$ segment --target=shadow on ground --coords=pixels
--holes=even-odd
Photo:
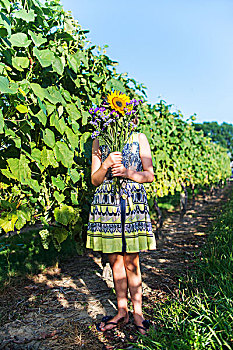
[[[121,349],[129,347],[129,341],[134,341],[137,337],[132,323],[113,331],[109,331],[104,334],[97,332],[94,324],[107,314],[114,315],[116,311],[116,303],[111,274],[102,277],[103,272],[100,255],[89,251],[84,255],[64,260],[58,267],[48,268],[41,273],[27,276],[27,278],[14,280],[1,292],[0,304],[1,310],[0,349],[12,350],[27,349],[39,350],[62,349]],[[200,248],[205,242],[207,228],[220,209],[221,205],[227,200],[231,187],[227,186],[216,195],[210,198],[208,203],[204,203],[202,198],[198,198],[195,209],[189,208],[183,221],[179,222],[179,211],[170,214],[165,221],[163,231],[158,243],[158,249],[147,253],[140,253],[140,257],[143,280],[143,289],[144,309],[148,318],[153,318],[153,304],[163,302],[172,294],[177,295],[179,286],[178,275],[185,275],[192,266],[195,256]]]

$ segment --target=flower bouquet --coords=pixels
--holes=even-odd
[[[108,95],[102,106],[94,108],[90,108],[89,112],[92,116],[92,119],[90,123],[96,130],[91,134],[93,139],[98,137],[100,139],[109,147],[110,152],[122,152],[123,148],[127,142],[131,134],[136,126],[133,120],[136,116],[137,111],[140,104],[142,100],[130,99],[126,94],[119,92],[115,91]],[[120,179],[114,178],[113,183],[119,187]]]

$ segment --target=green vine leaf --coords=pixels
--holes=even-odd
[[[2,0],[0,1],[3,7],[5,7],[8,13],[10,12],[10,2],[7,0]]]
[[[20,71],[25,71],[23,70],[29,67],[29,59],[26,57],[19,57],[17,56],[12,58],[12,63],[13,67]]]
[[[43,138],[46,145],[52,148],[54,147],[55,143],[55,137],[54,132],[47,128],[44,130],[43,131]]]
[[[28,113],[28,109],[27,106],[20,104],[21,105],[18,105],[15,107],[20,113],[25,114],[23,113]]]
[[[36,47],[34,47],[33,50],[33,54],[36,56],[40,63],[42,67],[47,67],[51,65],[54,59],[54,53],[50,50],[48,49],[40,50]]]
[[[53,150],[46,149],[44,146],[41,152],[41,164],[45,167],[47,168],[50,165],[54,168],[58,167],[59,165],[55,158],[53,151]]]
[[[27,22],[34,22],[35,20],[35,14],[34,10],[30,9],[31,10],[27,11],[23,9],[13,12],[14,17],[20,19],[21,19]]]
[[[9,36],[11,36],[11,24],[9,20],[6,15],[2,12],[0,12],[0,26],[1,26],[5,27]]]
[[[43,37],[41,33],[37,34],[36,33],[31,31],[30,29],[28,32],[31,38],[35,45],[36,46],[38,47],[47,42],[47,39]]]
[[[0,226],[5,232],[6,233],[14,230],[15,222],[17,221],[18,217],[16,214],[8,214],[4,217],[1,217],[0,220]]]
[[[56,158],[59,163],[59,161],[66,167],[70,169],[73,163],[74,154],[73,151],[71,151],[65,143],[60,141],[57,141],[54,148],[54,153]]]
[[[31,44],[31,40],[29,40],[27,35],[24,33],[15,33],[14,35],[13,33],[9,39],[9,40],[12,45],[12,46],[17,47],[27,47]]]
[[[51,176],[52,184],[57,188],[63,191],[64,190],[66,185],[65,184],[63,180],[60,175],[57,177]]]
[[[57,200],[58,204],[60,204],[65,200],[65,196],[62,194],[61,194],[57,191],[55,191],[54,194],[55,199]]]
[[[57,208],[55,208],[54,213],[55,220],[60,223],[66,226],[67,225],[73,221],[75,217],[75,212],[73,208],[73,207],[63,204],[62,203],[61,207]]]

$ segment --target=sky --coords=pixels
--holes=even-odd
[[[89,30],[88,39],[95,45],[108,45],[107,54],[111,59],[118,62],[117,71],[121,73],[127,72],[129,76],[147,87],[147,94],[148,102],[152,104],[156,103],[161,99],[172,105],[172,111],[180,110],[186,118],[196,113],[196,122],[212,121],[233,123],[233,113],[232,109],[233,91],[233,0],[227,0],[122,0],[60,0],[66,11],[71,11],[73,16],[83,28]]]

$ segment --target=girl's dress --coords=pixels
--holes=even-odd
[[[90,211],[87,235],[87,243],[85,247],[105,253],[125,252],[129,253],[138,252],[141,250],[151,250],[156,249],[156,244],[154,235],[152,229],[146,193],[144,185],[128,179],[121,179],[121,188],[119,192],[114,193],[114,187],[112,184],[113,179],[110,168],[102,184],[98,186],[95,192]],[[124,147],[122,153],[122,162],[125,167],[139,172],[143,170],[142,164],[139,152],[139,144],[138,133],[132,133],[127,143]],[[107,145],[100,146],[101,154],[101,163],[105,160],[110,152]]]

